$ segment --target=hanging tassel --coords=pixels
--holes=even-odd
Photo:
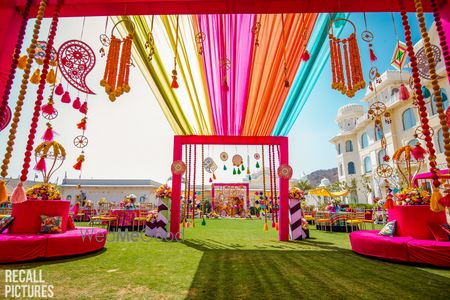
[[[49,103],[42,106],[42,112],[49,115],[52,115],[56,113],[56,111],[53,105],[53,103],[50,103],[49,101]]]
[[[275,224],[275,230],[278,231],[279,231],[279,224],[277,221]]]
[[[34,84],[39,84],[40,78],[40,69],[36,69],[30,79],[30,82]]]
[[[81,102],[79,97],[78,97],[73,101],[72,106],[74,109],[79,110],[81,106]]]
[[[369,48],[370,60],[371,62],[375,62],[377,59],[376,55],[375,54],[371,44],[369,44]]]
[[[85,131],[86,129],[87,118],[85,117],[81,119],[80,123],[77,124],[77,128],[82,130]]]
[[[61,102],[64,103],[71,103],[71,99],[70,95],[68,91],[66,91],[61,98]]]
[[[201,224],[203,226],[207,225],[206,224],[206,221],[204,216]]]
[[[434,212],[440,212],[444,210],[444,208],[440,203],[441,198],[442,200],[442,196],[439,190],[439,188],[434,187],[433,190],[430,201],[430,209]]]
[[[241,166],[241,170],[244,171],[245,169],[244,165],[242,164]]]
[[[408,90],[404,84],[403,83],[400,85],[399,92],[399,96],[400,100],[405,101],[409,99],[410,98],[410,94]]]
[[[260,168],[259,162],[256,163],[256,168]]]
[[[17,67],[20,69],[24,70],[26,68],[27,60],[28,59],[26,55],[24,55],[19,58]]]
[[[247,175],[250,175],[250,171],[251,170],[247,169]]]
[[[179,87],[177,80],[177,72],[175,68],[173,71],[172,69],[172,79],[171,88],[175,89]]]
[[[212,178],[210,178],[209,181],[211,184],[213,182]]]
[[[19,182],[17,186],[14,189],[11,195],[11,202],[14,203],[21,203],[27,201],[26,193],[24,188],[23,187],[23,183],[21,182]]]
[[[78,158],[77,159],[77,163],[72,167],[76,170],[81,170],[82,166],[83,161],[84,163],[85,158],[83,154],[80,154]]]
[[[80,113],[85,114],[87,114],[88,110],[88,106],[86,101],[84,102],[83,103],[79,109]]]
[[[392,195],[388,194],[390,195],[387,195],[385,205],[384,203],[384,208],[386,209],[390,209],[394,208],[394,202],[392,198]]]
[[[249,182],[250,180],[251,182],[251,178],[252,179],[250,175],[248,177]]]
[[[237,169],[233,168],[233,175],[234,175],[238,174],[236,172],[236,170]]]
[[[411,153],[415,160],[419,161],[420,160],[424,160],[425,158],[426,150],[422,147],[420,143],[417,143],[415,147],[412,149]]]
[[[264,225],[264,231],[266,231],[267,233],[268,229],[268,225],[266,222]]]
[[[57,85],[55,89],[55,94],[60,96],[61,95],[65,94],[64,93],[64,89],[61,83]]]
[[[54,132],[50,123],[47,123],[47,128],[42,137],[42,140],[49,142],[53,141],[54,137]]]
[[[45,158],[46,157],[42,156],[34,168],[34,170],[44,172],[46,172],[46,165]]]
[[[223,168],[224,171],[228,170],[227,169],[226,165],[224,165]]]
[[[0,183],[0,203],[8,201],[8,196],[6,186],[6,184],[4,180],[1,180]]]
[[[56,75],[54,70],[52,68],[48,73],[46,77],[46,82],[49,84],[55,84],[56,82]]]
[[[310,59],[310,55],[308,51],[306,50],[305,50],[301,57],[302,60],[306,62],[307,61]]]
[[[213,180],[216,180],[216,177],[214,172],[213,175]]]
[[[423,96],[425,99],[430,97],[431,95],[431,94],[429,90],[426,86],[422,86],[422,92]]]
[[[274,228],[275,228],[276,225],[274,221],[273,220],[271,225],[273,229]]]
[[[240,168],[237,168],[237,174],[240,175],[241,173],[241,172]]]

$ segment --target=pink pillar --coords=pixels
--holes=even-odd
[[[181,181],[182,175],[178,175],[172,174],[172,194],[170,214],[170,231],[172,238],[178,238],[180,233],[180,207],[181,185]],[[182,144],[179,136],[174,136],[173,157],[173,161],[182,160]]]
[[[0,57],[0,95],[3,95],[4,88],[6,84],[7,79],[10,66],[11,65],[12,57],[19,32],[20,29],[21,17],[20,13],[16,10],[14,6],[9,6],[0,8],[0,38],[1,42]],[[22,52],[26,46],[24,44]]]
[[[280,190],[279,191],[280,195],[279,206],[279,241],[289,241],[289,205],[288,200],[289,180],[280,178],[279,181],[279,186]],[[288,145],[288,138],[283,138],[280,143],[280,164],[289,164]]]
[[[448,48],[450,47],[450,1],[445,1],[439,9],[440,14],[443,28],[445,33],[445,41],[441,41],[441,48],[443,44],[444,45]],[[446,55],[448,56],[443,58],[446,66],[447,74],[449,73],[450,69],[450,55]],[[448,79],[450,83],[450,75]],[[448,49],[447,54],[449,50]]]

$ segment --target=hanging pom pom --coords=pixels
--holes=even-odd
[[[54,137],[54,132],[50,123],[47,123],[47,128],[42,137],[43,140],[47,142],[49,142],[53,141]]]
[[[420,143],[417,143],[415,147],[413,148],[412,152],[412,156],[413,156],[415,160],[419,161],[420,160],[424,160],[426,152],[426,150],[422,147]]]
[[[406,86],[402,83],[400,86],[399,91],[399,96],[401,100],[405,101],[409,99],[410,98],[410,94]]]
[[[19,58],[17,67],[20,69],[24,70],[26,68],[27,60],[27,56],[25,55],[23,55]]]
[[[49,84],[55,84],[56,82],[56,75],[54,70],[52,68],[48,73],[46,77],[46,82]]]
[[[424,98],[428,98],[432,95],[431,94],[429,90],[426,86],[422,86],[422,93]]]
[[[371,44],[369,44],[369,48],[370,60],[371,62],[375,62],[377,59],[376,55],[375,54]]]
[[[260,168],[259,162],[256,163],[256,168]]]
[[[54,104],[50,102],[42,106],[42,112],[49,115],[52,115],[56,113],[56,111],[53,105]]]
[[[73,101],[72,106],[74,109],[79,110],[81,106],[81,102],[79,97],[78,97]]]
[[[83,163],[85,159],[84,154],[80,154],[78,158],[77,159],[77,163],[72,167],[76,170],[81,170],[82,166],[82,162]]]
[[[55,89],[55,94],[60,96],[61,95],[65,94],[64,93],[64,89],[61,83],[57,85]]]
[[[444,208],[440,203],[442,196],[439,190],[439,188],[434,187],[433,190],[430,201],[430,209],[434,212],[440,212],[444,210]]]
[[[42,156],[34,168],[34,170],[44,172],[46,171],[46,165],[45,158],[46,157]]]
[[[0,203],[8,201],[8,197],[7,193],[6,184],[4,180],[1,180],[0,183]]]
[[[38,84],[40,80],[40,69],[36,69],[30,79],[30,82],[34,84]]]
[[[179,87],[177,80],[177,72],[175,68],[173,71],[172,69],[172,79],[171,88],[174,88],[175,89]]]
[[[306,48],[301,57],[302,60],[306,62],[307,61],[310,59],[310,55],[308,51],[307,52]]]
[[[71,103],[71,98],[68,91],[66,91],[61,98],[61,102],[64,103]]]
[[[85,117],[81,119],[80,123],[77,124],[77,128],[82,130],[85,131],[86,129],[87,118]]]
[[[21,182],[19,182],[17,186],[14,189],[11,195],[11,202],[14,203],[21,203],[27,201],[26,193],[24,188],[23,187],[23,183]]]
[[[88,110],[88,106],[86,101],[84,102],[83,103],[79,109],[80,113],[85,114],[87,114]]]

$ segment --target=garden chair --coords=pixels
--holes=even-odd
[[[365,212],[365,217],[363,221],[365,228],[365,224],[371,224],[372,228],[372,230],[374,229],[375,215],[371,209],[366,209]],[[370,218],[367,218],[367,216],[370,216]]]
[[[356,212],[352,212],[351,217],[348,221],[347,219],[347,224],[351,226],[351,230],[352,232],[357,225],[361,226],[361,228],[364,223],[365,217],[365,211],[354,211]]]
[[[145,226],[147,216],[151,207],[151,204],[149,203],[141,203],[139,207],[139,209],[136,216],[134,217],[132,227],[132,231],[134,231],[135,224],[137,223],[137,225],[138,231],[142,222],[142,226],[145,230]]]
[[[118,230],[118,226],[119,222],[118,217],[112,215],[111,213],[110,204],[108,203],[104,203],[99,205],[98,210],[98,215],[91,215],[90,221],[89,225],[93,226],[96,224],[100,224],[102,227],[104,223],[108,226],[106,228],[108,232],[109,231],[112,223],[114,222],[116,226],[116,231]]]
[[[332,230],[332,223],[331,216],[329,212],[317,212],[316,215],[315,221],[316,229],[319,225],[321,229],[324,225],[325,227],[325,232],[328,225],[330,228],[330,233]]]

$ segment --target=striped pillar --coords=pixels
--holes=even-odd
[[[301,209],[300,200],[293,199],[289,199],[290,224],[290,235],[292,240],[301,240],[306,238],[307,236],[303,229],[301,225],[302,213]]]
[[[169,215],[169,198],[158,198],[158,214],[156,222],[156,226],[154,230],[153,231],[154,237],[161,238],[166,238],[168,235],[167,229],[166,227],[168,223]]]

